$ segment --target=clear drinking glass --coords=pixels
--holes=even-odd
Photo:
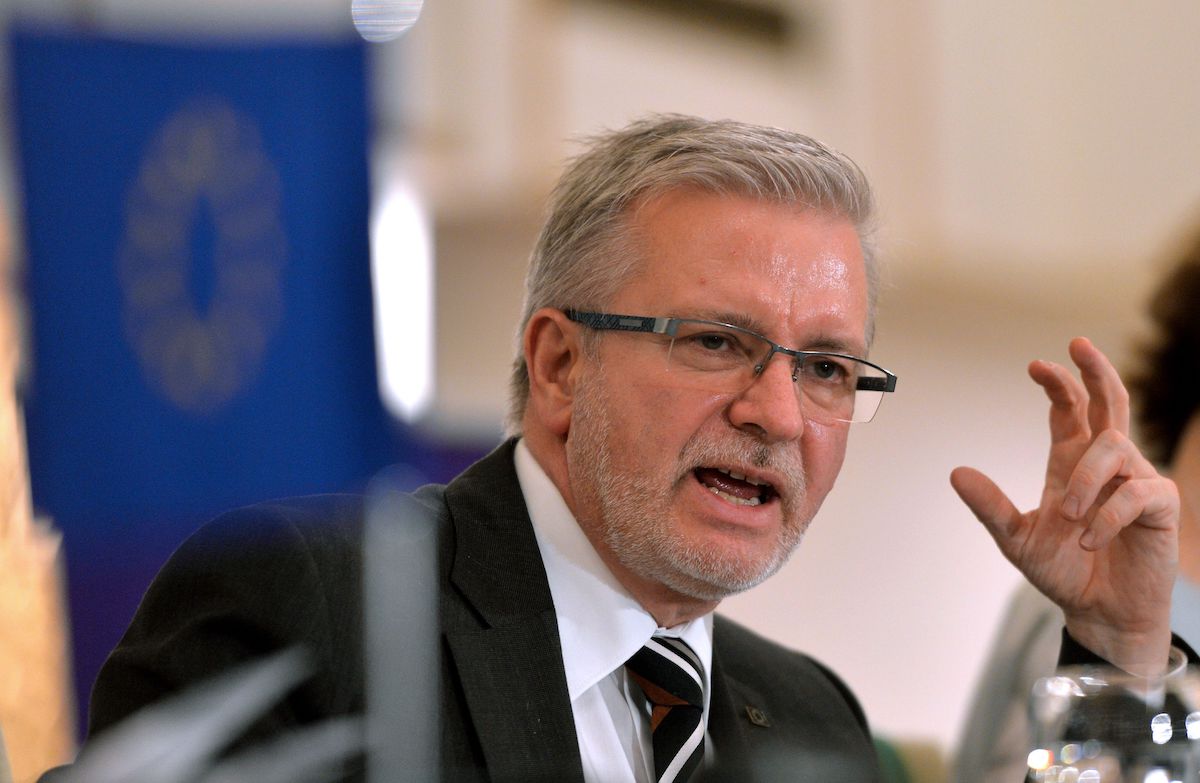
[[[1078,667],[1060,670],[1055,676],[1040,679],[1033,688],[1030,708],[1036,746],[1028,757],[1029,770],[1027,780],[1037,783],[1200,783],[1200,669],[1187,667],[1183,654],[1173,649],[1169,674],[1161,677],[1141,677],[1108,667]]]

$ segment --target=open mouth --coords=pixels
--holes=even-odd
[[[704,487],[717,496],[734,504],[745,506],[758,506],[769,502],[779,495],[770,483],[757,480],[739,473],[721,468],[709,467],[698,467],[693,472],[696,478]]]

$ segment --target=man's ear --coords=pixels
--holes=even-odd
[[[579,327],[568,319],[562,311],[551,308],[543,308],[532,314],[523,334],[523,347],[530,385],[527,414],[536,417],[540,425],[561,438],[565,438],[570,426],[575,384],[582,365],[582,346],[580,342]]]

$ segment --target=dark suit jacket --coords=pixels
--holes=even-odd
[[[90,733],[101,731],[144,705],[239,662],[300,642],[310,651],[317,673],[252,730],[245,743],[335,715],[361,713],[364,703],[361,578],[362,500],[348,496],[328,496],[263,504],[226,514],[190,538],[168,562],[146,595],[128,631],[99,674],[92,697]],[[443,777],[450,780],[582,781],[582,771],[551,594],[516,475],[509,441],[445,487],[425,487],[412,495],[438,522],[441,639],[441,753]],[[715,761],[709,779],[869,783],[879,777],[864,714],[845,685],[819,663],[768,641],[727,619],[716,617],[709,730]]]

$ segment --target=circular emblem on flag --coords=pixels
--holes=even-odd
[[[124,231],[117,262],[126,332],[148,381],[178,408],[195,413],[210,413],[229,403],[256,375],[282,316],[283,300],[280,277],[287,247],[281,217],[279,175],[264,151],[255,123],[219,99],[196,99],[169,117],[150,141],[126,198]]]

